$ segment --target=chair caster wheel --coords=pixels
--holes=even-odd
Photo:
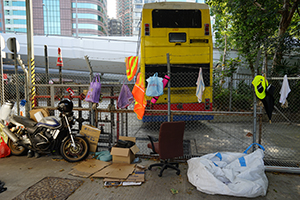
[[[153,168],[150,166],[149,165],[148,170],[151,170]]]
[[[158,174],[159,177],[162,177],[162,174]]]
[[[180,175],[180,171],[177,171],[176,174],[179,175]]]

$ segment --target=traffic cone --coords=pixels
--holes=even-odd
[[[61,48],[58,48],[58,52],[57,65],[55,66],[62,67],[63,65],[63,61],[61,52]]]

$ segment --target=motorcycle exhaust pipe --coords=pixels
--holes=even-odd
[[[2,130],[13,142],[17,142],[19,140],[6,126],[1,122],[0,122],[2,125]]]

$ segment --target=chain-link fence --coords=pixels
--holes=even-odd
[[[300,82],[299,78],[290,78],[289,83],[292,90],[288,97],[288,107],[283,109],[279,103],[279,93],[282,83],[282,78],[268,78],[269,82],[275,86],[274,100],[275,104],[271,124],[269,121],[262,105],[257,101],[256,111],[257,117],[253,117],[254,101],[254,92],[251,84],[253,77],[245,75],[234,75],[221,81],[217,74],[213,79],[213,87],[209,87],[208,78],[204,75],[207,93],[203,97],[204,103],[198,103],[196,96],[196,82],[199,70],[171,72],[171,84],[173,88],[170,93],[171,111],[171,119],[175,121],[181,120],[186,121],[184,140],[184,154],[187,158],[220,151],[243,152],[252,142],[260,142],[265,148],[265,160],[267,165],[299,167],[299,160],[300,148],[298,144],[300,139],[299,105],[299,90]],[[148,135],[158,138],[159,130],[161,123],[167,121],[168,91],[166,87],[163,94],[155,104],[150,104],[151,97],[147,97],[148,104],[143,120],[138,120],[133,110],[133,104],[126,109],[118,109],[116,105],[123,82],[132,90],[135,81],[127,82],[125,75],[101,75],[102,90],[101,88],[102,100],[97,106],[97,110],[93,109],[92,104],[84,101],[84,97],[89,87],[90,78],[87,73],[77,74],[73,73],[63,74],[61,82],[58,74],[53,74],[46,78],[44,73],[36,74],[36,106],[41,107],[50,106],[53,110],[61,98],[71,98],[74,104],[74,113],[78,119],[75,128],[79,130],[82,124],[93,124],[102,130],[98,150],[106,149],[112,146],[120,135],[136,137],[140,155],[150,155],[151,150],[147,148],[148,141]],[[17,80],[15,74],[11,74],[8,82],[4,84],[4,100],[19,98],[23,100],[24,76],[20,73]],[[146,78],[152,76],[154,72],[146,72]],[[160,77],[164,76],[164,72],[159,72]],[[58,115],[58,111],[52,111],[53,114]],[[21,105],[20,110],[25,109]]]
[[[283,77],[278,78],[274,77],[272,78],[267,78],[267,79],[271,85],[275,86],[274,99],[274,109],[272,115],[271,124],[266,114],[262,119],[263,128],[261,138],[261,144],[266,148],[266,152],[265,159],[268,164],[277,166],[278,165],[290,167],[299,167],[300,163],[298,158],[300,155],[300,148],[299,144],[300,140],[300,92],[299,90],[300,86],[300,77],[289,77],[288,81],[291,91],[288,95],[287,102],[284,106],[279,101],[280,97],[280,93],[282,86],[283,81]]]

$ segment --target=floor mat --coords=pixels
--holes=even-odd
[[[45,177],[40,181],[30,187],[24,191],[19,195],[12,200],[35,200],[44,199],[42,200],[48,199],[63,200],[65,199],[73,193],[76,189],[82,185],[84,181],[75,179],[60,178],[54,177]]]

